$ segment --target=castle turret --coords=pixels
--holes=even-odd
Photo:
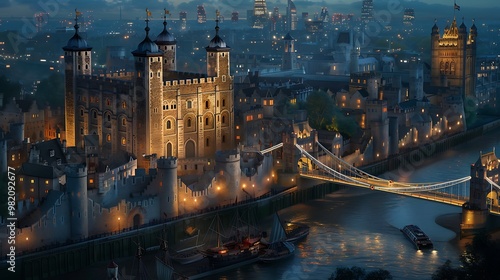
[[[78,143],[82,143],[83,135],[75,132],[78,130],[76,116],[76,77],[83,75],[92,75],[91,66],[91,48],[78,32],[79,27],[78,20],[79,12],[75,10],[75,33],[63,49],[65,53],[64,55],[65,63],[65,120],[66,138],[68,146],[74,146]]]
[[[282,70],[292,70],[297,68],[296,65],[296,55],[294,45],[295,40],[288,32],[285,37],[283,39],[284,49],[283,47],[282,67],[281,65]]]
[[[89,217],[88,212],[87,178],[87,168],[82,164],[68,165],[65,170],[66,174],[66,192],[69,199],[70,234],[70,238],[76,240],[88,237],[88,221]]]
[[[230,48],[225,42],[219,35],[219,11],[217,11],[216,22],[216,26],[215,28],[216,34],[210,42],[208,46],[205,48],[207,52],[207,75],[210,77],[221,77],[223,82],[228,78],[230,74],[229,70],[230,60],[229,54]]]
[[[163,30],[157,37],[155,41],[159,48],[163,53],[163,70],[164,80],[169,71],[177,71],[176,64],[176,41],[174,37],[167,29],[166,15],[170,13],[165,9],[163,25],[164,26]]]
[[[135,75],[134,102],[134,135],[136,135],[133,140],[135,154],[144,156],[138,158],[138,167],[149,168],[149,162],[145,156],[155,154],[160,155],[164,155],[163,144],[163,119],[162,115],[163,97],[163,53],[158,47],[149,37],[149,17],[152,13],[147,10],[146,29],[145,27],[146,35],[144,39],[132,53],[134,57],[136,71]]]
[[[160,181],[158,194],[160,199],[160,215],[162,218],[173,217],[178,215],[178,198],[177,175],[177,157],[162,157],[157,160],[158,174]]]
[[[240,162],[240,152],[237,148],[236,150],[226,151],[224,152],[220,151],[216,153],[216,165],[214,171],[218,174],[217,179],[218,182],[215,184],[225,184],[225,186],[219,186],[228,191],[225,192],[230,199],[234,198],[238,195],[240,186],[241,173]]]

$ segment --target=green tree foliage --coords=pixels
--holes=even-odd
[[[19,95],[21,90],[21,86],[19,83],[13,82],[5,76],[1,74],[0,79],[0,93],[3,93],[3,100],[4,104],[8,103],[8,101],[15,97],[17,99],[19,99]]]
[[[44,106],[49,105],[53,108],[62,107],[64,106],[64,75],[57,73],[53,73],[47,78],[41,81],[38,86],[35,96],[35,99],[41,108],[46,107]]]
[[[312,128],[319,129],[325,129],[335,115],[334,109],[335,105],[333,99],[325,92],[319,91],[315,91],[308,96],[307,101],[306,107],[309,119],[309,124]]]
[[[307,111],[309,119],[309,123],[312,128],[333,131],[337,131],[352,137],[360,128],[359,126],[353,118],[345,116],[339,108],[335,104],[332,98],[325,92],[319,91],[314,91],[308,98],[305,107]]]
[[[355,266],[350,268],[344,267],[338,267],[335,272],[330,276],[329,280],[389,280],[393,278],[389,271],[380,269],[366,273],[365,269]]]
[[[500,274],[500,246],[500,240],[492,240],[490,235],[484,234],[478,234],[473,239],[472,243],[467,245],[465,251],[460,257],[461,267],[457,268],[453,268],[449,260],[444,264],[438,268],[432,276],[432,280],[480,280],[497,279]]]

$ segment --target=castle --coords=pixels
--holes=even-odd
[[[464,22],[458,28],[455,17],[450,26],[445,27],[443,36],[440,36],[438,25],[434,24],[431,35],[431,84],[434,86],[462,88],[462,96],[475,96],[475,91],[476,87],[475,83],[476,79],[476,47],[477,29],[474,23],[468,32]]]
[[[215,35],[207,47],[207,73],[182,73],[176,71],[176,41],[166,28],[166,20],[162,31],[153,42],[149,36],[149,20],[146,19],[146,36],[133,53],[136,69],[135,73],[104,76],[91,76],[91,48],[78,32],[78,24],[75,24],[75,33],[64,48],[65,55],[66,77],[65,105],[66,138],[25,144],[30,156],[17,173],[16,181],[17,197],[17,248],[21,251],[79,240],[105,233],[120,231],[158,222],[187,212],[217,205],[224,201],[233,201],[249,193],[242,190],[249,179],[241,176],[240,153],[234,146],[233,81],[229,67],[229,48],[219,34],[218,19],[216,23]],[[269,171],[260,166],[259,173],[251,177],[254,196],[270,185]],[[272,163],[272,157],[266,157],[266,161]],[[1,246],[0,251],[7,250],[6,246]]]
[[[216,34],[205,49],[207,53],[206,73],[186,73],[176,71],[176,54],[177,44],[173,36],[167,30],[167,21],[163,21],[164,29],[153,42],[150,37],[149,19],[146,19],[145,38],[132,53],[135,63],[135,73],[101,77],[92,76],[92,49],[78,33],[78,21],[75,26],[75,33],[64,48],[66,85],[65,90],[65,120],[67,145],[83,147],[85,135],[98,135],[98,146],[102,148],[102,152],[113,153],[121,150],[138,156],[138,166],[146,168],[152,167],[146,156],[174,156],[180,159],[207,157],[213,157],[216,151],[232,149],[234,145],[233,78],[230,74],[230,49],[219,35],[218,18],[215,29]]]

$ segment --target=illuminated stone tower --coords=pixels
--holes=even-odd
[[[199,111],[205,109],[199,112],[200,115],[204,115],[205,128],[199,132],[200,145],[206,148],[198,150],[201,156],[214,155],[216,150],[223,150],[232,149],[234,141],[234,133],[233,126],[234,122],[233,89],[233,78],[230,73],[230,48],[219,35],[219,12],[217,11],[215,32],[217,32],[206,48],[207,56],[207,76],[212,77],[215,86],[214,91],[214,99],[211,97],[203,97]],[[202,133],[210,133],[213,129],[215,132],[214,138],[215,146],[210,144],[210,139],[205,136],[202,142]],[[213,121],[213,126],[206,126],[206,124],[210,125]],[[212,122],[210,115],[214,116]]]
[[[147,10],[148,16],[146,20],[146,34],[145,38],[132,53],[134,57],[136,70],[134,88],[134,133],[133,141],[135,142],[134,148],[134,152],[138,157],[138,165],[148,167],[148,162],[143,155],[149,156],[155,154],[159,157],[163,154],[163,148],[162,144],[163,140],[162,109],[163,101],[163,52],[159,50],[158,45],[149,39],[149,33],[150,29],[148,25],[149,21],[150,12]]]
[[[439,29],[436,24],[433,26],[431,36],[431,86],[455,87],[460,88],[463,96],[475,95],[475,75],[476,45],[477,30],[474,24],[471,28],[469,35],[464,22],[458,27],[455,18],[452,23],[444,29],[444,34],[440,37]]]
[[[78,22],[78,17],[81,13],[75,10],[75,35],[70,39],[65,47],[63,47],[64,52],[65,66],[65,125],[67,146],[73,146],[82,143],[83,135],[76,134],[76,127],[77,125],[75,117],[76,111],[76,80],[79,75],[92,75],[91,64],[91,52],[92,48],[88,46],[87,42],[82,38],[78,32],[79,27]]]
[[[170,13],[166,9],[164,15],[164,20],[163,24],[164,26],[163,30],[157,37],[155,41],[161,51],[163,51],[163,75],[167,76],[169,71],[176,71],[177,67],[176,66],[176,41],[173,35],[168,32],[167,28],[166,15]]]
[[[282,70],[292,70],[297,68],[296,65],[296,55],[294,45],[295,40],[288,32],[287,34],[283,39],[284,47],[283,51],[282,66]]]

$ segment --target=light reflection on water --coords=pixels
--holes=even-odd
[[[390,271],[395,279],[430,279],[433,272],[448,259],[452,261],[452,265],[458,265],[459,245],[454,239],[457,234],[435,223],[435,219],[439,216],[462,212],[459,207],[389,194],[357,189],[345,189],[329,195],[326,198],[291,207],[280,212],[282,218],[306,223],[311,226],[310,233],[306,240],[298,244],[295,256],[274,264],[256,264],[225,273],[228,278],[212,277],[214,279],[326,279],[340,266],[348,267],[357,266],[364,268],[368,271],[381,268]],[[485,153],[491,151],[493,147],[500,148],[500,131],[458,146],[430,160],[420,161],[416,167],[405,170],[398,170],[385,174],[386,178],[409,182],[440,182],[464,177],[470,175],[470,165],[476,161],[481,151]],[[408,224],[417,224],[429,235],[434,244],[435,251],[417,251],[398,229]]]

